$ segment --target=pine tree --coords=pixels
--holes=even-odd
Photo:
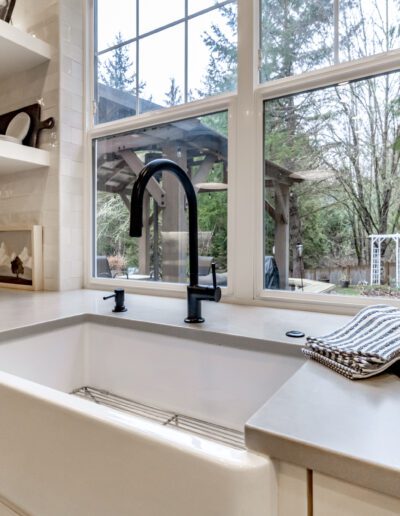
[[[236,10],[230,5],[220,8],[220,10],[227,21],[229,34],[225,33],[218,25],[212,24],[210,32],[205,32],[202,37],[203,41],[209,52],[209,62],[207,70],[207,74],[203,81],[204,87],[196,93],[201,97],[236,90],[237,70],[237,19]]]
[[[181,94],[179,85],[176,85],[176,83],[175,78],[170,78],[170,86],[169,90],[165,93],[165,102],[166,106],[174,106],[182,103],[182,96]]]
[[[114,43],[116,47],[112,52],[112,57],[106,60],[102,67],[103,69],[100,73],[101,80],[104,84],[121,91],[134,92],[136,85],[136,73],[132,71],[134,67],[133,63],[129,57],[127,47],[122,45],[123,41],[121,31],[116,36]]]

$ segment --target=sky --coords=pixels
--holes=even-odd
[[[165,96],[170,87],[170,79],[174,78],[183,98],[184,95],[185,58],[184,39],[184,23],[142,39],[139,45],[139,81],[146,84],[142,94],[144,98],[151,98],[156,104],[165,104]],[[204,34],[211,31],[212,24],[218,25],[226,35],[230,35],[231,31],[226,25],[226,20],[217,9],[189,20],[188,27],[189,34],[188,43],[188,88],[194,98],[198,97],[197,90],[202,89],[203,81],[207,74],[207,67],[209,60],[209,51],[203,41]],[[104,50],[114,43],[116,34],[120,31],[125,41],[136,37],[136,0],[98,0],[98,50]],[[352,58],[378,53],[376,42],[383,36],[380,27],[386,26],[386,5],[390,21],[399,20],[399,0],[358,0],[367,21],[367,28],[369,35],[369,49],[363,49],[358,56],[353,52]],[[185,0],[137,0],[139,11],[139,33],[143,34],[183,17],[185,8]],[[340,27],[357,23],[360,9],[358,7],[351,13],[343,11],[339,2]],[[189,14],[193,14],[214,5],[217,0],[188,0]],[[136,42],[126,47],[136,70]],[[341,61],[346,61],[348,57],[344,49],[339,46],[339,56]],[[102,60],[112,57],[112,53],[103,55]],[[262,5],[268,6],[269,0],[262,0]],[[333,64],[333,55],[325,64]],[[361,42],[355,41],[355,49]],[[295,73],[303,71],[299,69]]]
[[[170,87],[170,79],[174,77],[183,97],[184,89],[184,69],[185,63],[184,24],[183,23],[142,39],[139,45],[139,57],[140,61],[139,80],[146,83],[143,95],[146,99],[152,96],[152,100],[157,103],[165,103],[165,95]],[[212,24],[216,24],[229,34],[229,30],[226,26],[226,20],[218,10],[196,17],[188,21],[188,88],[196,96],[196,91],[202,87],[202,81],[206,74],[209,57],[209,52],[202,39],[205,32],[210,32]],[[114,43],[116,34],[120,31],[124,40],[136,37],[136,0],[98,0],[98,51],[104,50]],[[139,0],[139,34],[144,34],[157,28],[184,17],[185,0]],[[216,4],[214,0],[189,0],[188,6],[189,15]],[[132,61],[136,64],[136,44],[132,43],[127,47]],[[110,58],[111,54],[103,55],[102,59]]]

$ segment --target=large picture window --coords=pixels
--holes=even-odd
[[[196,189],[199,212],[200,282],[209,284],[211,260],[217,261],[218,282],[234,302],[299,303],[311,309],[321,302],[326,306],[361,306],[377,296],[400,298],[400,0],[122,0],[90,0],[93,8],[93,117],[88,117],[93,161],[91,271],[88,286],[103,284],[107,278],[122,286],[149,291],[184,290],[181,285],[187,283],[188,262],[187,205],[176,178],[166,172],[150,181],[144,204],[145,229],[141,240],[128,237],[128,226],[132,187],[140,170],[153,158],[171,158],[185,170]]]

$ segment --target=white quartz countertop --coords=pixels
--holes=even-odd
[[[314,362],[307,361],[246,424],[246,441],[250,449],[366,487],[400,497],[400,378],[394,374],[384,374],[374,379],[351,381]],[[94,290],[82,290],[59,293],[0,290],[0,333],[37,324],[60,320],[83,314],[105,315],[113,318],[168,326],[170,331],[188,331],[237,336],[274,345],[276,352],[299,352],[304,339],[294,339],[284,336],[287,330],[301,330],[307,335],[322,335],[346,323],[350,317],[289,310],[206,302],[202,304],[205,323],[200,325],[188,325],[183,322],[186,312],[186,300],[126,294],[127,313],[112,314],[113,300],[103,301],[102,296],[111,293]]]
[[[286,461],[342,479],[352,483],[400,498],[400,379],[396,370],[390,374],[382,374],[373,378],[355,381],[350,380],[313,361],[307,361],[246,424],[246,444],[252,449]]]
[[[193,330],[238,335],[256,339],[262,339],[270,342],[292,344],[299,347],[305,340],[285,337],[286,330],[301,330],[307,335],[311,334],[315,335],[332,330],[350,319],[349,317],[279,309],[206,302],[201,303],[205,323],[188,325],[184,321],[187,308],[185,299],[126,294],[125,302],[128,312],[113,314],[114,299],[103,301],[103,295],[109,295],[111,291],[81,290],[62,292],[31,292],[0,289],[0,331],[13,329],[86,313],[109,316],[117,318],[161,324]]]

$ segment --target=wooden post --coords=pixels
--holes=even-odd
[[[275,182],[275,209],[276,215],[275,244],[275,257],[279,271],[280,279],[280,289],[288,289],[289,261],[289,186]]]
[[[174,282],[187,283],[188,226],[185,205],[185,194],[180,184],[174,175],[169,172],[163,172],[163,187],[167,201],[163,212],[162,227],[163,236],[162,267],[163,281],[170,282]],[[163,154],[170,159],[174,161],[186,171],[187,169],[187,160],[186,149],[183,145],[179,147],[179,153],[176,145],[170,145],[163,149]]]
[[[149,222],[150,214],[150,194],[146,191],[143,198],[143,227],[142,236],[139,240],[139,274],[148,275],[150,272],[150,226]]]

